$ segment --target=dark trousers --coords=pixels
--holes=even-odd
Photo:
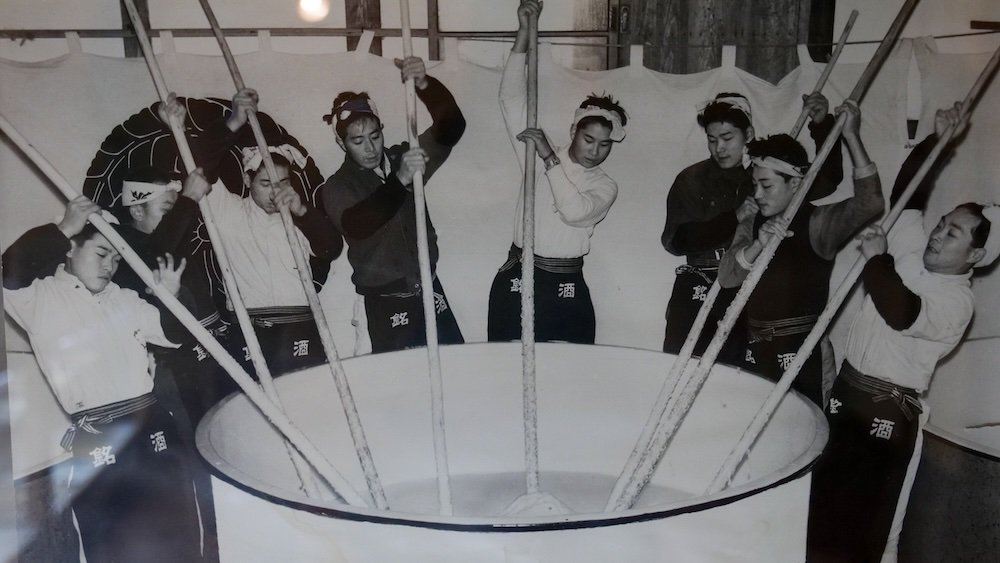
[[[535,323],[535,339],[540,342],[557,341],[590,344],[595,343],[596,322],[593,304],[589,288],[581,272],[563,273],[552,273],[536,267],[534,273]],[[490,291],[488,317],[488,341],[512,341],[521,339],[521,264],[516,262],[507,269],[502,269],[496,275]]]
[[[717,276],[717,269],[693,269],[689,267],[678,268],[665,316],[666,322],[663,351],[672,354],[679,354],[710,289]],[[693,355],[701,356],[715,335],[717,327],[737,292],[737,288],[722,288],[714,303],[693,351]],[[743,366],[745,359],[745,338],[744,324],[737,321],[719,353],[717,361],[736,366]]]
[[[290,308],[277,307],[264,310],[256,309],[250,312],[256,334],[269,369],[273,377],[326,363],[327,359],[315,320],[307,307],[298,307]]]
[[[778,381],[808,335],[808,332],[784,336],[775,336],[771,339],[747,343],[744,367],[773,381]],[[814,347],[792,384],[792,388],[801,393],[822,408],[823,404],[823,370],[821,350]]]
[[[422,346],[426,346],[426,331],[422,295],[417,293],[396,293],[377,295],[364,295],[365,310],[373,354]],[[435,277],[433,284],[438,340],[439,344],[461,344],[465,342],[461,331],[439,280]]]
[[[158,362],[167,367],[176,385],[176,390],[193,426],[196,427],[207,411],[229,394],[240,391],[239,387],[233,379],[207,351],[203,346],[196,341],[182,343],[181,348],[162,354],[162,363],[158,357]],[[254,370],[245,348],[245,343],[236,326],[232,325],[222,334],[213,333],[217,340],[250,375],[254,375]],[[173,410],[159,390],[161,386],[158,374],[153,391],[161,402]]]
[[[78,430],[72,445],[73,463],[72,485],[74,492],[73,507],[79,525],[84,551],[89,562],[154,562],[201,561],[199,521],[189,467],[190,453],[180,440],[171,416],[162,406],[154,405],[98,427],[100,435]]]
[[[902,488],[920,430],[919,415],[912,413],[909,419],[894,400],[888,399],[875,401],[876,394],[856,388],[847,382],[843,370],[834,385],[826,412],[830,428],[830,436],[826,449],[813,470],[807,542],[808,562],[879,562],[884,551]]]
[[[197,426],[209,409],[228,395],[240,391],[239,387],[222,367],[197,344],[186,343],[179,349],[164,354],[162,360],[158,362],[153,392],[160,404],[172,413],[177,426],[179,437],[192,452],[190,469],[195,488],[204,534],[204,547],[203,552],[205,561],[219,561],[218,539],[211,474],[207,463],[197,451],[196,440]],[[253,369],[245,366],[249,373],[253,373]]]

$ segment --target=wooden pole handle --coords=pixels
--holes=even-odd
[[[533,139],[528,138],[525,143],[525,151],[523,189],[523,209],[521,273],[521,286],[520,299],[521,303],[522,379],[525,454],[526,468],[526,489],[528,494],[539,492],[539,463],[538,457],[535,325],[534,276],[535,219],[537,147]],[[538,25],[537,16],[532,16],[528,26],[526,124],[528,128],[537,128],[538,98]]]
[[[453,513],[448,463],[444,406],[444,393],[440,362],[436,310],[434,301],[433,278],[431,271],[427,225],[425,190],[423,174],[419,171],[413,177],[415,214],[416,219],[418,260],[420,273],[422,305],[424,312],[432,406],[432,423],[435,457],[437,471],[439,506],[441,514],[448,515]],[[416,89],[414,81],[411,77],[405,81],[405,95],[408,139],[412,148],[420,147],[417,130]],[[402,39],[404,59],[413,56],[412,40],[408,0],[400,0]]]

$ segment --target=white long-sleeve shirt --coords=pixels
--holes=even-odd
[[[889,234],[889,253],[894,257],[896,270],[905,285],[921,299],[920,312],[915,322],[905,330],[897,331],[888,326],[878,312],[871,298],[866,296],[860,312],[854,318],[847,337],[846,360],[861,372],[895,384],[922,392],[928,387],[938,362],[958,345],[972,317],[974,310],[974,300],[970,282],[971,274],[951,275],[933,273],[925,270],[922,253],[928,238],[923,229],[921,213],[914,211],[905,211]]]
[[[4,305],[9,314],[26,331],[40,367],[62,408],[69,414],[144,395],[152,391],[153,382],[146,344],[177,348],[163,333],[158,309],[142,299],[135,292],[110,283],[99,293],[93,294],[75,277],[59,267],[54,275],[36,280],[29,286],[14,290],[4,289]]]
[[[297,273],[297,268],[279,213],[268,214],[249,197],[244,198],[230,192],[220,182],[205,196],[223,240],[240,293],[247,308],[282,306],[307,306],[308,302]],[[311,248],[306,237],[296,228],[296,232],[307,255],[311,254]]]
[[[546,171],[540,161],[536,164],[535,243],[534,253],[540,256],[555,258],[571,258],[586,255],[590,250],[590,239],[597,224],[604,219],[617,196],[618,186],[599,166],[588,169],[570,160],[567,147],[554,148],[561,163]],[[500,89],[500,106],[510,139],[522,171],[524,170],[524,144],[515,138],[526,126],[526,55],[522,53],[511,53],[504,68]],[[519,190],[514,220],[514,243],[523,249],[523,219],[524,207],[523,190]]]

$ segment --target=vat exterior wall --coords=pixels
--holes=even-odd
[[[986,456],[962,448],[953,443],[926,433],[921,461],[911,494],[900,542],[899,560],[917,563],[945,561],[996,561],[1000,550],[1000,528],[996,520],[1000,507],[1000,459]]]
[[[324,517],[273,504],[213,477],[219,532],[220,555],[223,562],[318,561],[337,563],[380,563],[404,560],[411,563],[469,563],[545,562],[604,563],[611,561],[648,562],[663,561],[701,563],[707,561],[788,562],[804,560],[810,476],[806,475],[733,503],[694,513],[623,525],[559,531],[525,532],[468,532],[355,522]]]

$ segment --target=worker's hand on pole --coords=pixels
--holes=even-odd
[[[409,79],[413,78],[415,87],[419,90],[424,90],[428,84],[425,63],[420,57],[412,56],[402,59],[394,59],[395,66],[401,70],[401,81],[405,83]]]
[[[90,215],[101,212],[101,207],[96,204],[85,196],[79,195],[68,202],[64,216],[57,225],[60,231],[69,239],[80,233],[86,225]]]
[[[518,28],[514,43],[512,50],[513,53],[527,53],[529,45],[529,33],[530,23],[537,20],[542,10],[543,4],[540,0],[522,0],[517,10],[518,24]]]
[[[307,208],[303,203],[300,196],[294,189],[290,183],[281,183],[275,192],[273,197],[275,205],[280,208],[286,206],[291,213],[297,217],[301,217],[307,212]]]
[[[859,107],[855,101],[848,99],[844,103],[837,107],[835,111],[837,115],[846,114],[846,120],[842,132],[845,140],[856,140],[860,138],[861,115]]]
[[[875,256],[881,255],[886,253],[888,249],[886,237],[885,233],[881,226],[876,225],[866,229],[857,237],[861,240],[860,250],[865,259],[868,260]]]
[[[199,167],[190,172],[183,182],[181,193],[184,196],[196,202],[198,202],[212,190],[212,186],[208,181],[204,175],[202,168]]]
[[[954,127],[953,139],[958,137],[963,133],[968,122],[962,119],[963,110],[961,102],[956,101],[953,106],[942,108],[937,110],[935,116],[935,133],[938,137],[942,136],[948,127]]]
[[[522,0],[517,10],[518,22],[520,32],[520,28],[527,29],[531,20],[539,17],[543,8],[543,2],[539,0]]]
[[[404,187],[410,185],[413,181],[413,179],[417,173],[423,174],[428,160],[426,152],[420,148],[412,148],[403,154],[400,162],[400,166],[396,174],[400,182]]]
[[[543,130],[539,128],[528,128],[516,135],[517,139],[523,142],[530,140],[534,142],[534,146],[539,157],[544,160],[552,156],[554,152]]]
[[[815,92],[808,94],[803,94],[803,109],[808,112],[809,116],[814,123],[821,123],[826,117],[829,112],[829,103],[827,98],[820,92]]]
[[[249,88],[244,88],[237,91],[232,98],[231,112],[226,121],[227,128],[232,132],[236,132],[247,123],[251,112],[256,112],[259,99],[257,92],[253,89]]]
[[[156,110],[161,120],[168,125],[179,124],[182,128],[186,117],[186,108],[178,101],[175,93],[170,92],[167,98],[167,101],[160,104]]]

